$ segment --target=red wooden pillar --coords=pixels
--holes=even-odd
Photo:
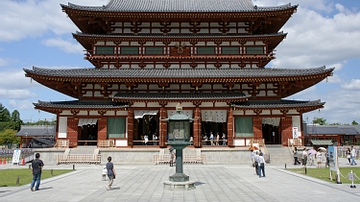
[[[167,118],[167,110],[163,107],[161,108],[159,113],[160,113],[159,130],[159,144],[160,148],[165,148],[168,146],[166,145],[167,139],[167,132],[168,134],[167,127],[167,121],[160,121]]]
[[[128,146],[132,148],[133,146],[134,127],[134,113],[132,109],[128,109],[128,117],[127,115],[128,123],[127,130],[128,138],[127,136]]]
[[[228,112],[227,123],[227,142],[228,146],[233,147],[234,145],[234,140],[233,142],[234,136],[235,135],[233,130],[234,124],[233,110],[231,107]]]
[[[196,109],[195,107],[194,116],[193,132],[194,138],[193,136],[194,143],[194,147],[196,148],[200,148],[202,146],[201,143],[201,128],[200,109],[198,106]]]
[[[103,118],[99,118],[98,121],[98,140],[106,140],[107,138],[107,118],[101,117]]]
[[[288,139],[292,139],[292,117],[283,117],[281,120],[281,141],[283,146],[287,146],[288,144]]]
[[[78,145],[78,119],[72,118],[67,118],[67,138],[69,141],[69,147],[77,147]]]
[[[263,139],[262,128],[262,119],[258,117],[253,117],[253,127],[254,139]]]

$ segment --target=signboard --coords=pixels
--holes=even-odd
[[[15,149],[13,154],[12,163],[13,164],[19,164],[20,161],[21,151],[20,149]]]
[[[338,169],[338,165],[337,150],[335,146],[328,146],[327,153],[328,151],[327,155],[329,159],[329,162],[330,170],[337,171],[338,171],[339,167]]]
[[[298,138],[299,138],[299,134],[298,127],[293,127],[292,130],[293,135],[293,139]]]

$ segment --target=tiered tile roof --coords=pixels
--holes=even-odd
[[[69,8],[79,10],[91,11],[104,12],[257,12],[276,11],[289,9],[298,7],[297,5],[293,6],[289,3],[284,5],[271,7],[263,7],[257,6],[253,4],[252,0],[111,0],[107,5],[99,6],[83,6],[70,3],[68,5],[60,4],[64,8]]]

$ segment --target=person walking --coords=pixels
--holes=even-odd
[[[256,175],[259,175],[259,153],[257,150],[255,153],[254,159],[253,157],[254,161]]]
[[[226,137],[225,133],[222,133],[222,145],[225,146],[226,144]]]
[[[350,148],[347,148],[346,153],[346,157],[348,161],[348,164],[351,164],[351,152]]]
[[[214,136],[211,130],[210,133],[210,140],[211,146],[212,146],[216,145],[214,143]]]
[[[354,148],[353,147],[352,145],[351,148],[351,165],[357,165],[356,161],[355,163],[356,152]]]
[[[258,155],[258,172],[259,178],[264,177],[265,177],[265,165],[266,163],[263,156],[263,153],[260,153],[259,157]]]
[[[294,165],[301,164],[301,163],[298,159],[299,156],[297,147],[295,147],[293,153],[294,161]]]
[[[307,165],[307,161],[308,155],[307,150],[305,147],[302,153],[301,159],[302,161],[302,165],[305,166]]]
[[[41,177],[42,171],[42,169],[44,165],[43,161],[40,159],[40,155],[41,154],[37,153],[35,155],[35,160],[33,160],[31,165],[33,177],[33,179],[31,183],[31,187],[30,188],[33,192],[35,187],[35,191],[40,190],[39,188],[40,184]]]
[[[108,185],[107,185],[104,187],[108,190],[111,190],[112,189],[111,185],[112,187],[113,182],[116,177],[116,172],[115,172],[113,163],[110,161],[112,161],[112,157],[110,155],[107,159],[108,161],[106,165],[107,172],[108,178]]]

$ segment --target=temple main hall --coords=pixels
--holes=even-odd
[[[60,4],[65,18],[68,17],[78,28],[72,35],[85,51],[84,59],[89,61],[89,68],[56,69],[41,67],[24,69],[26,76],[46,87],[73,98],[73,100],[57,101],[41,100],[34,104],[36,109],[54,114],[57,118],[56,129],[56,139],[65,141],[73,148],[84,145],[110,145],[117,148],[133,148],[146,146],[160,148],[167,148],[168,124],[163,120],[176,113],[175,106],[181,105],[183,113],[194,120],[191,124],[189,132],[192,140],[189,144],[196,148],[215,146],[228,147],[248,147],[253,140],[262,140],[266,144],[288,145],[290,139],[303,137],[303,114],[324,107],[325,102],[318,100],[291,100],[289,97],[313,86],[331,76],[334,68],[319,67],[287,68],[278,68],[266,67],[276,56],[276,49],[287,36],[281,29],[296,12],[299,5],[287,4],[283,5],[257,6],[250,0],[204,0],[110,0],[107,5],[97,6],[66,4]]]

